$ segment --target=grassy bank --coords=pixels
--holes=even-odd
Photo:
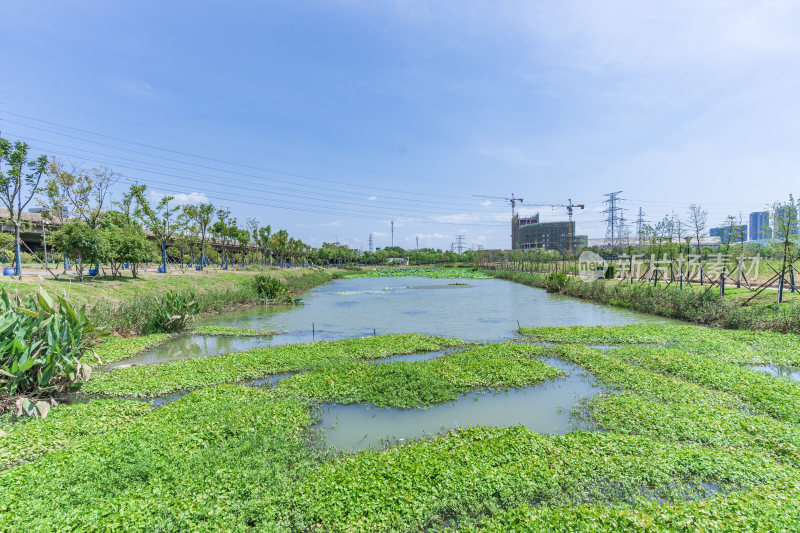
[[[641,312],[708,325],[734,329],[768,330],[800,333],[800,301],[794,299],[780,306],[773,303],[760,303],[743,307],[741,298],[720,297],[718,287],[685,286],[681,289],[673,286],[633,283],[620,283],[615,280],[600,280],[585,282],[575,277],[511,271],[484,271],[487,275],[547,290],[551,292],[630,309]]]
[[[253,277],[264,271],[216,271],[172,270],[165,274],[144,271],[139,278],[120,278],[100,277],[81,283],[64,280],[42,279],[7,280],[2,285],[10,293],[26,294],[36,292],[41,286],[54,295],[64,295],[78,307],[85,304],[88,318],[100,328],[122,333],[139,333],[152,315],[153,302],[170,291],[185,294],[193,294],[202,314],[211,314],[234,308],[253,304],[259,301],[259,295],[252,281]],[[314,287],[328,282],[341,272],[332,270],[289,269],[268,268],[266,274],[282,282],[286,287],[290,295],[296,296]]]

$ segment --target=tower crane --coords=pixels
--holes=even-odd
[[[529,204],[527,205],[536,206],[559,207],[563,207],[567,209],[568,216],[570,223],[573,220],[574,208],[580,208],[582,211],[586,206],[583,204],[573,204],[572,200],[568,198],[569,204],[548,204],[544,203],[538,204]]]
[[[523,203],[523,199],[515,197],[512,192],[511,197],[488,196],[486,195],[473,195],[473,197],[487,198],[494,199],[499,199],[504,200],[511,205],[512,213],[512,220],[514,220],[516,203]]]

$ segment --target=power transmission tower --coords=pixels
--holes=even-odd
[[[372,253],[373,251],[373,235],[371,232],[369,235],[369,252]]]
[[[637,227],[637,242],[640,246],[642,244],[643,236],[643,232],[645,220],[644,217],[645,213],[641,207],[639,207],[637,219],[636,223]]]
[[[419,248],[419,238],[417,235],[416,240],[416,249],[418,252]]]
[[[394,237],[394,221],[392,218],[391,223],[391,244],[392,248],[394,245],[394,241],[393,243]]]
[[[607,216],[606,220],[607,228],[606,237],[609,239],[612,246],[621,244],[622,228],[623,219],[622,214],[623,208],[618,204],[623,200],[619,196],[623,191],[617,191],[603,195],[609,198],[605,202],[608,207],[603,211]]]
[[[465,235],[457,235],[457,239],[455,245],[459,254],[463,253],[465,242]]]

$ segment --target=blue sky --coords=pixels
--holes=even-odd
[[[633,222],[640,206],[652,223],[672,211],[683,217],[690,202],[705,205],[712,225],[729,215],[759,210],[797,190],[800,161],[800,2],[605,2],[353,1],[321,2],[5,2],[0,23],[0,130],[4,137],[25,140],[38,152],[53,154],[89,168],[105,163],[126,176],[114,190],[116,200],[132,181],[146,184],[157,194],[175,194],[183,202],[207,201],[230,208],[241,221],[252,216],[316,245],[335,240],[363,249],[371,232],[378,247],[388,245],[390,221],[394,217],[396,245],[446,247],[461,233],[468,244],[508,248],[510,207],[472,195],[523,196],[523,213],[540,211],[544,220],[564,220],[564,210],[525,204],[577,202],[588,206],[576,215],[578,233],[604,237],[602,194],[622,189],[627,219]]]

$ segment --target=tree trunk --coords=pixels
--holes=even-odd
[[[20,236],[20,224],[18,220],[15,220],[15,274],[20,280],[22,276],[21,267],[21,259]]]

